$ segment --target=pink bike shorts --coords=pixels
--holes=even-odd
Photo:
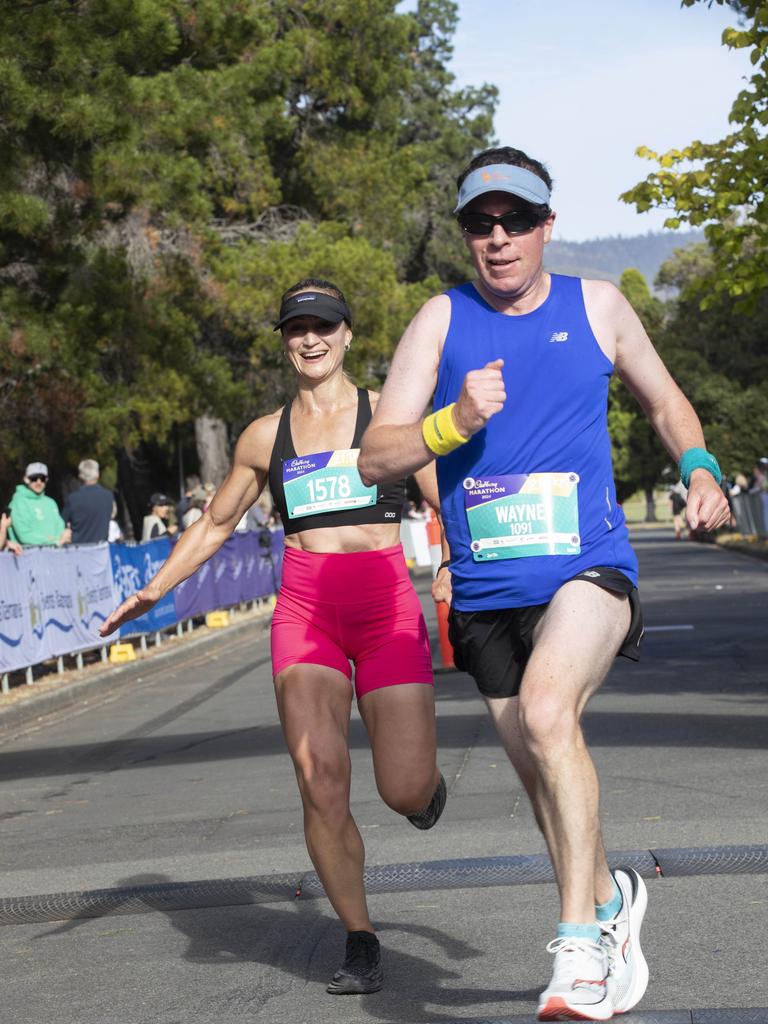
[[[421,606],[411,582],[401,545],[384,549],[346,553],[311,553],[286,546],[282,572],[282,582],[272,622],[271,645],[274,676],[294,664],[310,664],[333,668],[352,679],[351,661],[355,668],[355,689],[358,700],[369,691],[387,686],[410,683],[434,684],[429,639]]]

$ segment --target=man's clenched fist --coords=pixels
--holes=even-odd
[[[504,363],[504,359],[496,359],[481,369],[470,371],[466,376],[459,396],[453,411],[453,417],[457,428],[463,436],[468,437],[473,435],[483,428],[491,417],[502,409],[506,398],[506,394],[501,369]]]

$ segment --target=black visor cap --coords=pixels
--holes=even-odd
[[[326,293],[308,291],[299,293],[290,297],[282,304],[278,319],[274,326],[276,331],[287,321],[300,316],[313,316],[333,324],[337,324],[344,320],[351,326],[352,319],[350,310],[345,303]]]

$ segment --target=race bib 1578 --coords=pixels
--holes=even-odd
[[[370,487],[364,485],[357,470],[358,448],[336,451],[322,452],[283,461],[283,483],[288,514],[291,519],[327,512],[352,509],[375,504],[377,500],[377,489],[375,485]]]
[[[578,475],[574,473],[536,473],[465,479],[464,484],[465,506],[474,561],[481,561],[547,555],[567,555],[581,553],[578,518]]]

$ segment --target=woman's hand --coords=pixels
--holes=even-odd
[[[153,593],[148,587],[128,597],[116,610],[112,612],[99,629],[99,636],[106,637],[112,633],[125,623],[141,616],[150,610],[155,605],[162,595]]]

